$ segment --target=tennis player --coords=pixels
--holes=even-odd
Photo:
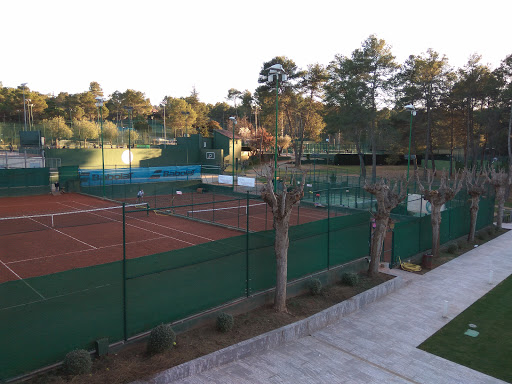
[[[138,191],[137,196],[137,203],[141,203],[143,201],[144,193],[143,189],[142,189]]]

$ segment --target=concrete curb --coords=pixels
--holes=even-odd
[[[166,384],[192,375],[201,373],[234,361],[275,348],[287,343],[309,335],[324,328],[345,316],[376,301],[380,298],[401,288],[404,284],[402,277],[396,276],[395,278],[331,307],[310,317],[228,347],[169,369],[158,374],[148,381],[136,381],[131,384]]]

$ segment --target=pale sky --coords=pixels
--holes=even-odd
[[[166,96],[177,97],[189,96],[194,85],[202,102],[211,103],[225,101],[229,88],[254,92],[262,65],[276,56],[285,56],[295,61],[300,69],[315,63],[326,65],[338,54],[349,55],[372,33],[390,45],[398,63],[403,63],[409,54],[419,54],[431,48],[447,56],[452,67],[462,67],[473,52],[482,55],[482,61],[493,69],[512,51],[512,0],[432,0],[428,1],[378,0],[363,1],[319,0],[312,1],[294,0],[259,1],[249,0],[145,0],[45,0],[0,0],[0,80],[5,87],[16,87],[26,81],[30,89],[47,94],[63,92],[76,93],[86,91],[91,81],[99,82],[106,96],[117,90],[123,92],[129,88],[144,92],[155,106]]]

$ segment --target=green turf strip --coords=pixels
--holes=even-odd
[[[512,383],[512,275],[505,280],[419,346],[420,349],[494,377]],[[470,337],[464,334],[469,328],[469,324],[475,324],[479,333],[478,337]]]

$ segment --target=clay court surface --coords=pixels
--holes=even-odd
[[[0,199],[0,218],[26,216],[32,217],[14,220],[0,220],[0,283],[116,261],[123,259],[123,217],[121,209],[99,210],[94,209],[118,206],[117,203],[83,195],[72,194],[13,197]],[[177,208],[163,211],[159,214],[152,211],[141,210],[126,214],[126,258],[134,258],[186,247],[240,235],[245,232],[247,221],[246,208],[240,206],[246,204],[246,200],[234,201],[232,197],[215,195],[216,202],[212,202],[207,194],[194,194],[194,208],[182,206],[190,203],[191,195],[176,196],[172,202]],[[272,228],[272,214],[260,200],[249,200],[249,231],[259,231]],[[306,207],[294,208],[290,224],[295,225],[327,218],[327,210]],[[211,220],[238,228],[233,229],[189,219]],[[88,210],[84,213],[57,215],[59,213]],[[56,214],[44,217],[34,217],[42,214]],[[207,203],[203,205],[196,205],[201,202]]]

